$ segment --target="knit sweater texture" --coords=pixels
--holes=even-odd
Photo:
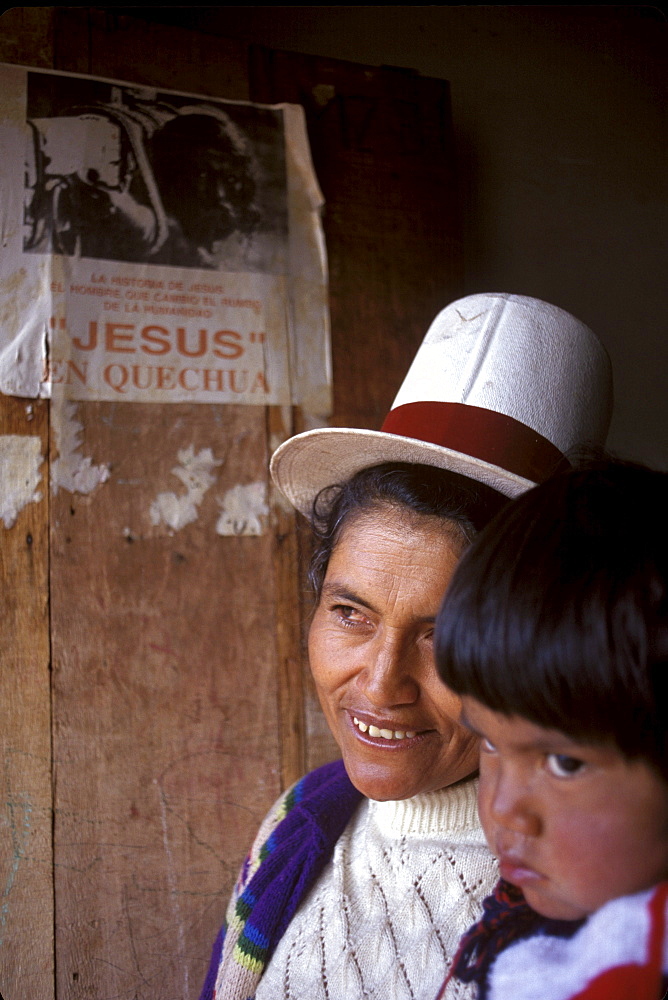
[[[228,910],[229,935],[217,973],[215,999],[299,1000],[362,1000],[433,1000],[464,930],[479,917],[482,902],[498,876],[485,844],[476,813],[476,781],[399,802],[362,801],[349,783],[340,762],[310,774],[310,791],[296,786],[272,808],[260,830]],[[323,810],[339,817],[341,831],[326,847],[321,840],[319,870],[305,892],[302,884],[289,893],[291,914],[255,967],[239,975],[250,954],[247,938],[264,945],[256,928],[237,931],[240,917],[253,894],[253,872],[260,873],[270,844],[281,836],[295,793],[312,813]],[[447,994],[449,1000],[473,997],[475,989],[455,981]],[[348,781],[347,820],[340,795]],[[309,839],[303,827],[293,845]],[[313,788],[320,788],[320,800],[314,808]],[[203,991],[202,1000],[215,995]],[[352,807],[351,791],[358,796]]]
[[[493,884],[497,874],[478,824],[476,808],[476,782],[468,782],[455,788],[421,795],[399,802],[363,801],[338,841],[331,859],[290,922],[257,989],[256,1000],[321,1000],[367,998],[374,1000],[433,1000],[462,934],[480,912],[481,900]],[[448,994],[449,999],[475,997],[475,987],[453,982]]]

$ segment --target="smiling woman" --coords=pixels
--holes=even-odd
[[[349,517],[331,556],[309,632],[309,660],[318,695],[326,717],[339,746],[350,781],[366,796],[376,800],[401,800],[453,784],[476,770],[477,742],[457,723],[458,699],[449,699],[433,668],[433,627],[442,596],[467,541],[462,527],[444,516],[420,514],[405,506],[376,500],[373,506]],[[435,474],[429,467],[379,467],[387,485],[401,477],[405,483],[412,477],[423,485],[430,478],[446,482],[448,473]],[[490,511],[500,506],[501,498],[489,496]]]
[[[497,876],[497,865],[486,847],[476,811],[477,739],[459,723],[460,702],[438,680],[432,650],[435,617],[459,558],[476,533],[507,500],[547,477],[568,449],[585,440],[603,442],[609,418],[610,378],[607,356],[593,334],[569,314],[537,300],[505,295],[476,295],[452,304],[434,320],[381,432],[333,427],[303,433],[282,444],[271,461],[272,478],[292,504],[310,519],[317,539],[309,575],[317,598],[309,632],[309,660],[321,704],[343,759],[312,772],[281,797],[264,821],[238,880],[201,998],[273,1000],[431,1000],[450,965],[462,932],[475,919]],[[456,983],[448,998],[471,999],[474,990]]]

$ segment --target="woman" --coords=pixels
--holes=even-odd
[[[318,695],[344,759],[312,772],[284,795],[266,817],[243,868],[216,946],[201,1000],[229,998],[384,998],[433,998],[448,968],[460,935],[479,914],[482,901],[497,878],[495,863],[485,846],[476,811],[477,743],[458,723],[458,702],[438,681],[430,647],[434,620],[454,566],[470,538],[505,501],[548,476],[569,449],[580,443],[603,443],[610,414],[610,373],[606,354],[591,332],[567,313],[536,300],[504,295],[479,295],[452,303],[433,323],[380,432],[331,427],[297,435],[279,448],[271,461],[274,481],[298,510],[311,517],[318,539],[310,571],[318,599],[309,631],[309,657]],[[450,997],[468,997],[467,988],[455,983]]]

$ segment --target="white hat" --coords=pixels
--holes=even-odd
[[[608,354],[590,329],[564,310],[537,299],[507,294],[476,294],[451,303],[433,320],[380,431],[330,427],[303,432],[285,441],[273,455],[270,468],[275,484],[298,510],[310,517],[313,501],[322,488],[345,481],[361,469],[388,462],[421,463],[453,471],[486,484],[512,498],[548,477],[566,452],[578,446],[604,444],[612,409],[612,376]]]

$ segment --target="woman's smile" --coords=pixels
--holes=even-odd
[[[368,797],[381,800],[405,798],[455,783],[475,771],[477,764],[477,740],[458,723],[459,700],[442,685],[435,671],[432,646],[434,619],[463,546],[457,527],[440,519],[408,513],[388,505],[362,513],[347,523],[332,554],[309,633],[309,654],[314,680],[325,715],[340,748],[351,780]]]
[[[405,743],[419,736],[417,732],[408,728],[399,729],[393,727],[393,724],[384,723],[378,720],[378,724],[369,723],[353,715],[353,723],[360,732],[375,741],[385,741],[378,744],[381,746],[393,741],[398,741]]]

